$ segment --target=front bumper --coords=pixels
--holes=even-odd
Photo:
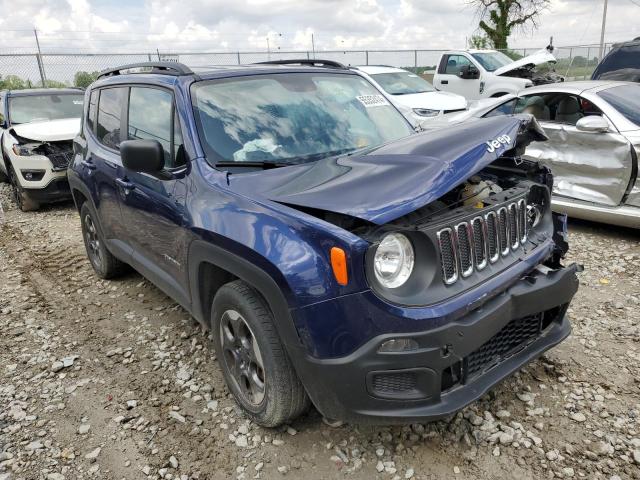
[[[23,187],[31,199],[39,203],[47,203],[67,200],[72,198],[70,187],[67,179],[66,172],[61,172],[65,175],[55,176],[45,187]]]
[[[578,288],[577,266],[544,273],[536,270],[523,278],[503,292],[461,318],[428,331],[378,335],[344,358],[318,359],[305,354],[290,352],[299,375],[317,409],[326,417],[350,422],[384,424],[432,421],[452,414],[480,397],[499,382],[565,339],[570,334],[570,325],[565,315],[566,309]],[[378,349],[387,339],[410,338],[417,342],[419,349],[400,353],[380,353]]]

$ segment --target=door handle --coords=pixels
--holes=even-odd
[[[115,180],[117,185],[118,185],[125,190],[129,191],[134,189],[135,188],[135,184],[119,178]]]
[[[444,85],[447,85],[449,83],[448,80],[441,80],[441,81],[440,83]]]
[[[90,170],[94,170],[96,169],[96,165],[92,162],[88,160],[83,160],[80,164]]]

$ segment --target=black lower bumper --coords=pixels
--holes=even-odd
[[[29,198],[38,203],[47,203],[67,200],[72,198],[70,187],[66,177],[52,180],[46,187],[34,189],[25,188],[24,191],[28,194]]]
[[[342,358],[321,360],[305,355],[293,359],[297,370],[315,406],[326,417],[350,422],[384,424],[432,421],[452,414],[480,397],[499,382],[565,339],[572,330],[564,312],[578,288],[576,266],[545,273],[534,272],[466,316],[443,327],[424,332],[383,335],[373,339],[348,356]],[[418,348],[409,351],[392,353],[379,353],[380,345],[389,339],[411,339]]]

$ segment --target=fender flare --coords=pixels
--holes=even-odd
[[[209,326],[210,320],[206,314],[198,286],[200,266],[204,263],[209,263],[228,272],[256,289],[267,303],[275,319],[275,326],[281,340],[287,349],[302,347],[285,295],[277,281],[267,272],[252,262],[221,247],[202,240],[196,240],[191,243],[188,256],[189,282],[191,294],[191,313],[201,324]],[[284,276],[279,281],[286,283]]]

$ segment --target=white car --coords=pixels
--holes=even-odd
[[[359,66],[354,68],[382,92],[389,102],[398,108],[414,127],[422,127],[424,123],[452,113],[464,111],[467,107],[467,101],[463,96],[447,92],[439,92],[428,82],[421,77],[409,71],[398,68],[383,66]]]
[[[83,108],[84,91],[77,89],[33,89],[0,92],[0,141],[2,157],[0,161],[0,181],[7,181],[11,184],[15,200],[19,208],[24,211],[37,210],[41,204],[67,199],[71,197],[67,179],[67,167],[71,159],[73,150],[72,141],[79,132]]]
[[[550,140],[543,142],[533,142],[527,147],[524,157],[547,165],[554,173],[554,181],[552,205],[555,210],[573,217],[640,229],[640,176],[638,172],[638,158],[640,154],[640,84],[617,81],[576,81],[533,87],[520,92],[518,96],[508,95],[501,98],[482,101],[471,107],[469,111],[430,125],[432,129],[444,128],[473,119],[525,113],[533,115],[543,128]]]
[[[548,47],[531,55],[515,61],[503,53],[495,50],[466,50],[445,52],[441,57],[433,81],[434,85],[437,89],[462,95],[469,100],[502,96],[508,94],[515,94],[523,89],[542,84],[564,81],[562,77],[552,72],[544,75],[539,75],[534,72],[535,67],[544,64],[556,64],[556,59],[552,53],[552,47]]]

